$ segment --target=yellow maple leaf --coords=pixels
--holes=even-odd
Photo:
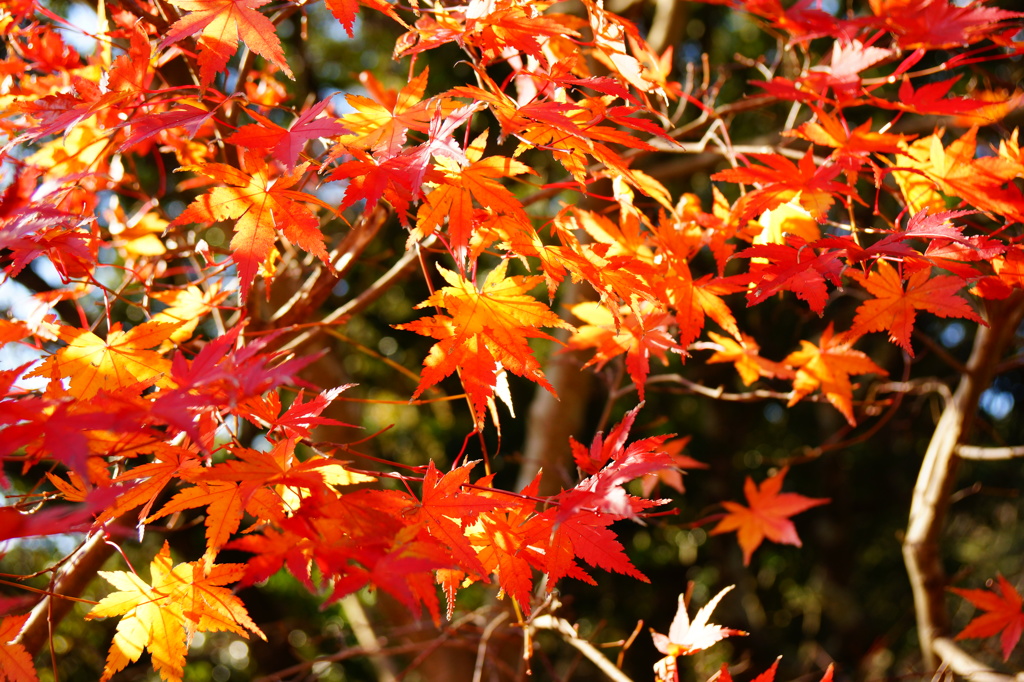
[[[100,575],[119,590],[100,600],[87,615],[89,619],[122,616],[116,630],[101,680],[108,680],[129,663],[137,660],[145,649],[150,652],[154,669],[165,680],[180,681],[183,675],[185,655],[189,641],[195,632],[228,631],[247,637],[247,630],[264,639],[264,635],[251,620],[243,604],[231,591],[221,586],[239,581],[245,570],[245,564],[208,565],[203,561],[172,565],[169,546],[166,542],[151,563],[151,585],[133,572],[119,571],[99,571]]]
[[[457,370],[474,409],[475,420],[480,423],[488,401],[493,398],[500,370],[504,369],[532,380],[553,391],[527,342],[529,338],[552,338],[538,329],[542,327],[574,328],[526,292],[542,281],[543,276],[506,276],[508,261],[504,261],[486,277],[481,291],[457,273],[438,267],[441,274],[450,285],[437,290],[416,308],[431,306],[446,309],[451,315],[436,315],[396,327],[438,339],[424,362],[425,367],[413,398]]]
[[[219,282],[215,282],[204,291],[197,286],[192,285],[185,288],[152,293],[151,297],[169,306],[152,317],[152,321],[173,323],[179,325],[169,337],[169,342],[182,343],[189,339],[200,321],[229,296],[229,292],[221,291]],[[168,348],[171,343],[163,345]]]
[[[69,393],[78,398],[88,398],[103,390],[113,391],[138,383],[160,383],[162,376],[170,372],[170,361],[150,349],[161,344],[171,336],[179,324],[152,321],[136,326],[125,333],[117,323],[110,330],[105,341],[88,330],[66,325],[55,326],[51,330],[68,345],[44,360],[42,364],[27,376],[37,376],[57,380],[70,379]]]

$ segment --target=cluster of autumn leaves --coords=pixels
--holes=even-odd
[[[854,376],[886,373],[854,345],[865,334],[880,332],[909,354],[918,311],[983,322],[963,294],[999,299],[1024,286],[1024,249],[1001,228],[1024,219],[1024,159],[1015,133],[981,154],[975,126],[947,145],[942,129],[922,138],[849,122],[863,106],[903,113],[956,115],[971,125],[998,116],[999,98],[948,95],[956,79],[932,83],[914,71],[927,52],[978,44],[973,59],[997,59],[1022,49],[1006,29],[1021,15],[1003,10],[928,0],[928,24],[919,3],[872,0],[869,15],[841,19],[799,3],[723,1],[788,35],[795,47],[826,35],[836,41],[830,62],[758,85],[764,98],[800,104],[808,120],[785,133],[804,147],[738,156],[721,143],[733,167],[716,173],[713,203],[673,194],[632,160],[655,149],[677,149],[665,106],[684,97],[698,112],[715,113],[670,79],[672,54],[655,55],[632,23],[587,0],[579,16],[547,11],[554,2],[503,0],[402,10],[381,0],[327,0],[328,7],[351,34],[358,6],[383,12],[403,27],[394,55],[407,58],[452,42],[465,51],[476,82],[427,97],[429,70],[411,68],[407,85],[392,91],[364,73],[365,95],[345,95],[351,112],[336,116],[325,99],[290,117],[289,95],[275,74],[292,72],[260,0],[176,0],[107,5],[97,52],[84,59],[63,41],[45,7],[23,0],[0,9],[8,49],[0,98],[10,176],[0,198],[0,245],[6,276],[16,277],[36,258],[46,256],[68,285],[40,295],[30,319],[0,321],[0,344],[61,342],[41,363],[0,371],[0,455],[25,467],[57,462],[64,472],[47,474],[59,497],[78,505],[73,512],[0,510],[0,539],[88,529],[128,515],[141,526],[180,512],[205,510],[207,552],[197,561],[173,564],[167,546],[153,559],[149,581],[125,570],[102,574],[118,591],[99,602],[89,617],[122,616],[103,677],[108,678],[148,650],[162,677],[181,679],[187,643],[196,631],[261,632],[226,586],[261,581],[283,567],[315,592],[314,566],[333,600],[371,585],[440,620],[439,585],[451,612],[457,590],[473,582],[495,582],[528,618],[538,573],[549,590],[564,576],[592,582],[587,566],[643,578],[608,527],[666,502],[626,492],[630,480],[671,475],[690,463],[665,435],[626,443],[636,410],[589,448],[572,443],[581,482],[555,496],[497,490],[468,463],[443,473],[432,463],[399,477],[406,490],[372,487],[378,477],[335,458],[348,454],[311,443],[338,389],[291,401],[281,391],[309,361],[274,352],[281,333],[244,338],[244,321],[223,322],[235,295],[243,308],[258,279],[270,284],[286,253],[301,250],[334,268],[323,226],[361,207],[391,206],[414,248],[430,239],[443,248],[446,264],[425,275],[441,284],[419,306],[435,313],[398,326],[434,340],[413,397],[457,374],[479,430],[509,397],[508,372],[551,389],[531,341],[566,329],[568,348],[588,351],[597,370],[620,356],[641,400],[654,361],[711,350],[707,363],[733,363],[744,385],[767,380],[786,387],[790,405],[818,392],[855,426]],[[838,292],[854,286],[866,294],[849,322],[832,324],[780,360],[770,360],[738,323],[733,309],[792,294],[821,316]],[[827,501],[783,492],[784,469],[759,484],[746,479],[746,505],[730,502],[713,533],[736,532],[745,564],[763,540],[800,545],[791,516]],[[124,281],[108,298],[122,297],[146,320],[129,329],[108,320],[103,335],[87,319],[58,321],[48,314],[55,305],[95,296],[101,252],[117,252]],[[610,190],[606,210],[567,204],[540,218],[526,199],[588,188],[601,179]],[[864,181],[898,208],[884,229],[853,224],[867,206],[856,186]],[[217,428],[233,416],[266,432],[265,450],[218,441]],[[595,294],[561,317],[552,302],[566,280],[586,284]],[[222,254],[193,238],[191,225],[229,224],[234,234]],[[178,216],[165,215],[158,201],[171,185],[199,192]],[[567,179],[541,177],[524,159],[549,153]],[[140,167],[155,159],[161,188],[145,201]],[[237,83],[218,79],[242,42],[247,48]],[[344,181],[341,205],[326,204],[312,185]],[[247,564],[216,564],[224,547],[252,553]],[[198,322],[214,319],[221,336],[204,342]],[[662,650],[671,659],[684,652],[671,632]],[[966,590],[962,595],[989,611],[992,599]],[[496,83],[489,68],[500,62],[513,76]],[[45,380],[45,389],[23,392],[19,380]],[[1020,598],[1001,582],[1000,605]],[[14,645],[0,644],[0,655],[24,659]],[[11,616],[1,629],[16,631],[21,620]],[[883,69],[883,77],[861,78],[866,69]],[[1004,634],[1006,655],[1017,639]]]

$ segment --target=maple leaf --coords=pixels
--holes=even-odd
[[[781,656],[779,656],[773,664],[767,669],[750,682],[774,682]],[[718,682],[733,682],[733,679],[728,670],[728,664],[723,663],[722,667],[717,676]],[[834,666],[830,663],[822,677],[820,682],[833,682]]]
[[[709,534],[715,535],[735,531],[744,556],[744,566],[749,565],[752,554],[765,539],[778,543],[798,546],[802,544],[790,517],[814,507],[831,502],[826,498],[809,498],[796,493],[780,493],[788,467],[784,468],[758,485],[748,476],[745,482],[744,491],[749,507],[730,501],[722,502],[728,513]]]
[[[232,186],[214,188],[194,201],[171,223],[171,227],[192,223],[208,223],[231,219],[236,220],[234,236],[231,241],[232,256],[238,264],[242,300],[246,298],[260,265],[267,261],[274,246],[277,228],[290,241],[328,263],[328,259],[318,217],[301,202],[321,203],[312,196],[303,192],[287,189],[300,182],[305,171],[305,164],[286,175],[272,178],[268,165],[253,154],[248,154],[246,166],[254,169],[253,175],[225,164],[211,163],[196,167],[185,167],[179,170],[192,170]]]
[[[480,515],[477,522],[466,528],[465,535],[477,553],[477,558],[487,572],[495,575],[502,590],[515,600],[526,615],[530,612],[530,597],[533,585],[532,568],[544,566],[546,558],[540,545],[533,542],[536,531],[536,497],[540,481],[539,473],[517,496],[494,493],[501,504],[492,512]],[[542,534],[542,540],[550,536]]]
[[[747,293],[748,306],[754,305],[783,290],[789,290],[808,303],[812,310],[821,316],[828,298],[827,280],[838,287],[843,266],[837,252],[828,250],[819,253],[796,234],[787,238],[787,244],[760,244],[740,251],[735,257],[751,259],[749,274],[745,276],[752,286]]]
[[[801,350],[793,352],[783,360],[783,364],[796,370],[793,395],[787,406],[792,406],[819,387],[826,399],[844,415],[852,427],[856,425],[852,408],[852,387],[849,380],[850,375],[874,373],[885,377],[887,373],[862,352],[850,348],[857,338],[846,335],[834,336],[831,322],[823,333],[817,346],[805,340],[801,341]]]
[[[716,343],[722,346],[722,350],[716,351],[706,362],[710,364],[730,362],[734,364],[745,386],[749,386],[761,377],[789,379],[793,377],[793,372],[780,363],[769,360],[759,355],[760,347],[753,338],[742,333],[740,341],[711,332],[708,336]]]
[[[14,641],[31,614],[26,614],[19,616],[9,616],[0,621],[0,682],[37,682],[38,678],[31,656],[24,646]]]
[[[330,116],[318,117],[331,102],[331,98],[327,97],[301,114],[288,129],[282,128],[269,119],[252,110],[246,112],[259,122],[244,126],[226,138],[227,142],[248,148],[255,148],[272,150],[274,158],[283,163],[290,170],[294,168],[296,160],[309,140],[333,137],[349,132],[347,128]]]
[[[623,417],[622,422],[613,429],[606,442],[600,433],[595,437],[589,455],[585,455],[581,446],[571,439],[574,457],[583,470],[596,472],[572,488],[552,498],[559,506],[556,520],[561,523],[580,511],[586,510],[639,521],[639,511],[668,502],[665,500],[648,500],[628,495],[622,485],[639,477],[674,467],[673,457],[663,447],[674,434],[661,435],[642,439],[626,446],[625,442],[642,402]]]
[[[722,297],[740,290],[740,286],[723,278],[716,278],[709,274],[693,280],[688,263],[676,262],[672,264],[673,274],[665,279],[665,287],[669,302],[676,312],[675,318],[679,329],[679,345],[685,349],[698,338],[705,325],[706,318],[710,317],[724,330],[734,336],[739,334],[735,318]]]
[[[450,286],[439,289],[416,308],[432,305],[447,310],[451,315],[438,315],[395,327],[438,339],[424,362],[425,369],[412,399],[457,370],[474,409],[477,425],[481,423],[488,400],[493,397],[500,368],[530,379],[553,391],[527,342],[529,338],[551,339],[549,335],[539,331],[539,327],[558,327],[573,329],[546,306],[527,294],[543,277],[506,276],[508,261],[503,261],[487,276],[480,292],[469,280],[438,265],[438,270]]]
[[[815,163],[812,149],[808,149],[805,155],[795,164],[785,157],[774,154],[751,154],[750,156],[765,165],[754,165],[723,170],[711,176],[711,180],[749,184],[761,184],[760,188],[745,193],[737,202],[733,210],[736,219],[742,223],[799,195],[799,203],[818,220],[823,220],[836,195],[856,195],[852,187],[834,180],[843,170],[839,164],[829,164],[818,167]]]
[[[14,538],[53,535],[71,532],[86,532],[93,524],[94,516],[112,502],[116,495],[124,489],[118,487],[93,488],[87,495],[84,504],[53,507],[27,514],[20,512],[16,507],[0,507],[0,541]]]
[[[421,502],[410,505],[403,513],[414,523],[422,522],[433,537],[450,549],[453,556],[463,568],[484,575],[485,571],[465,535],[464,528],[473,522],[479,514],[495,509],[500,503],[496,500],[462,489],[468,482],[468,475],[477,462],[458,467],[441,477],[431,459],[423,483],[423,498]]]
[[[642,478],[642,493],[644,497],[650,497],[652,493],[659,484],[664,484],[681,494],[685,492],[683,480],[683,473],[688,469],[708,469],[709,465],[681,453],[690,440],[689,436],[667,440],[662,447],[664,452],[670,455],[674,466],[649,474],[645,474]]]
[[[348,384],[321,392],[309,402],[303,403],[301,394],[295,399],[285,412],[281,414],[281,399],[276,390],[254,398],[246,403],[245,410],[242,415],[261,428],[266,426],[272,431],[279,430],[287,438],[308,438],[314,425],[353,426],[334,419],[319,416],[344,390],[352,386]]]
[[[346,102],[356,110],[341,117],[338,122],[350,131],[351,135],[343,137],[341,141],[349,148],[370,149],[381,152],[387,158],[397,155],[406,140],[408,130],[426,133],[436,108],[444,108],[444,103],[433,98],[421,102],[426,89],[429,70],[425,68],[420,74],[410,79],[407,85],[397,92],[383,88],[370,74],[364,72],[359,76],[374,98],[351,94],[346,94]]]
[[[913,352],[910,341],[917,310],[926,310],[942,317],[960,317],[984,324],[983,320],[971,309],[965,300],[955,295],[965,284],[962,278],[953,275],[930,277],[930,268],[918,270],[909,276],[905,291],[901,279],[895,268],[880,259],[876,270],[865,276],[855,272],[854,276],[875,298],[864,302],[859,306],[849,334],[857,338],[864,333],[885,330],[889,330],[889,338],[913,357]]]
[[[723,597],[736,586],[730,585],[722,590],[698,611],[692,622],[688,616],[685,592],[679,595],[677,612],[672,622],[667,636],[651,629],[652,638],[655,646],[660,653],[665,654],[665,658],[655,664],[654,669],[659,680],[678,680],[675,670],[676,658],[683,655],[690,655],[708,648],[719,641],[732,636],[747,636],[744,631],[727,628],[709,623],[711,615]]]
[[[939,49],[971,44],[987,38],[1005,21],[1023,16],[1024,14],[995,8],[983,7],[981,2],[973,2],[966,6],[961,6],[950,0],[922,0],[908,4],[899,0],[871,0],[870,5],[882,25],[894,34],[901,48],[906,49],[922,48]]]
[[[871,131],[872,121],[866,121],[851,132],[846,121],[841,115],[833,116],[814,106],[817,121],[806,122],[794,130],[784,132],[783,135],[799,137],[815,144],[835,148],[832,156],[841,167],[848,169],[857,169],[867,161],[870,153],[887,153],[894,154],[900,151],[900,143],[909,142],[913,136],[875,132]]]
[[[497,213],[509,215],[527,221],[527,217],[518,199],[506,188],[496,181],[499,177],[511,177],[525,173],[536,174],[529,166],[517,160],[496,155],[482,156],[488,140],[486,131],[475,139],[466,150],[467,165],[463,165],[447,157],[437,158],[436,187],[426,195],[418,211],[414,238],[421,239],[432,234],[447,220],[450,247],[460,268],[465,259],[474,224],[473,200]]]
[[[558,580],[564,577],[569,577],[593,584],[597,583],[575,563],[577,557],[590,565],[606,571],[615,572],[649,583],[649,579],[631,563],[616,535],[608,526],[621,518],[616,515],[585,510],[576,511],[566,518],[559,508],[553,508],[531,518],[525,525],[528,530],[523,542],[527,547],[543,548],[542,570],[548,575],[548,592],[553,590]]]
[[[190,467],[180,469],[178,476],[195,484],[180,491],[156,513],[146,519],[147,523],[173,513],[200,507],[207,507],[206,534],[209,555],[215,555],[238,529],[245,510],[259,518],[279,521],[299,506],[305,490],[319,488],[331,482],[342,484],[373,480],[372,477],[353,474],[348,477],[329,467],[332,461],[319,457],[300,464],[294,453],[295,439],[274,441],[270,450],[266,452],[240,447],[229,448],[236,459],[228,459],[212,467],[199,470]]]
[[[667,352],[684,353],[684,348],[677,343],[666,328],[671,315],[650,306],[642,306],[645,313],[642,319],[638,319],[624,306],[619,312],[621,317],[617,318],[603,305],[597,302],[585,302],[574,305],[571,310],[574,315],[585,322],[567,342],[566,350],[596,348],[596,353],[584,366],[596,365],[599,370],[609,361],[621,354],[626,354],[626,367],[637,389],[640,400],[644,399],[644,385],[649,372],[650,360],[652,356],[661,361],[664,366],[668,364]]]
[[[140,520],[146,518],[157,497],[172,480],[179,477],[185,469],[201,467],[201,461],[196,453],[186,448],[176,447],[165,444],[159,444],[153,447],[153,461],[130,469],[113,480],[113,484],[135,481],[139,482],[128,487],[109,508],[102,513],[96,521],[101,523],[111,520],[140,505],[144,505],[139,515]]]
[[[289,78],[295,79],[285,59],[274,25],[258,9],[270,0],[169,0],[172,4],[190,13],[173,24],[168,30],[157,49],[161,49],[201,32],[198,42],[201,87],[204,91],[219,73],[224,73],[227,62],[237,50],[237,43],[240,39],[253,51],[282,69]]]
[[[138,384],[142,387],[159,381],[171,370],[171,363],[157,352],[145,349],[160,345],[170,337],[178,326],[178,323],[148,322],[123,332],[118,322],[111,328],[105,340],[87,330],[65,325],[57,325],[51,330],[68,345],[45,359],[42,364],[26,376],[56,379],[70,378],[69,393],[78,398],[90,398],[102,390],[115,390]]]
[[[108,656],[102,680],[108,680],[129,663],[137,660],[144,650],[150,650],[154,670],[167,680],[182,680],[187,644],[194,632],[227,630],[247,638],[247,630],[265,639],[263,634],[250,619],[240,600],[221,585],[238,581],[246,567],[242,564],[206,565],[202,562],[184,563],[172,566],[169,546],[166,542],[151,563],[151,583],[147,583],[135,573],[122,571],[98,571],[100,575],[119,590],[100,600],[87,615],[88,619],[121,616]]]
[[[921,84],[916,90],[912,84],[910,78],[904,75],[898,94],[898,98],[891,100],[871,97],[872,104],[888,109],[893,109],[921,114],[956,115],[977,110],[983,106],[984,102],[965,97],[946,97],[951,89],[963,76],[957,76],[949,79]]]
[[[1008,659],[1024,632],[1024,612],[1022,608],[1024,601],[1019,593],[1001,574],[997,574],[998,584],[988,590],[948,588],[953,592],[967,600],[977,608],[987,612],[976,617],[960,632],[956,635],[956,639],[981,638],[991,637],[1001,633],[1000,641],[1004,661]]]

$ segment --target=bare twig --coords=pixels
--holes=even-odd
[[[477,651],[477,655],[474,667],[473,682],[482,682],[484,666],[487,659],[486,654],[488,644],[493,633],[509,616],[509,611],[502,611],[487,624],[482,633]]]
[[[356,594],[352,593],[341,599],[341,606],[346,620],[352,628],[353,633],[360,646],[366,653],[377,675],[377,679],[383,682],[393,682],[396,678],[396,669],[391,659],[381,655],[382,646]]]
[[[971,682],[1024,682],[1024,672],[1011,675],[999,673],[981,663],[962,650],[953,640],[945,637],[939,637],[933,641],[932,646],[935,653],[953,672],[965,678]]]
[[[615,682],[632,682],[631,678],[626,675],[595,647],[587,641],[581,638],[569,622],[564,619],[549,615],[543,615],[532,620],[530,626],[535,629],[544,629],[554,631],[561,635],[565,641],[575,648],[604,673],[607,677]]]
[[[283,346],[282,350],[293,351],[307,343],[326,326],[339,323],[367,307],[374,302],[401,278],[416,267],[418,260],[418,251],[410,250],[400,259],[384,274],[358,296],[324,317],[316,326],[308,328],[301,334]],[[421,248],[428,248],[436,238],[432,235],[424,241]]]
[[[956,455],[962,459],[969,460],[994,461],[1011,459],[1019,457],[1024,457],[1024,446],[1000,447],[988,447],[965,445],[959,445],[956,449]]]

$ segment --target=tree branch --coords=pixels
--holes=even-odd
[[[968,460],[994,461],[1011,459],[1019,457],[1024,457],[1024,446],[1000,447],[988,447],[965,445],[959,445],[956,449],[956,453],[959,458]]]
[[[589,642],[581,638],[569,622],[564,619],[549,615],[542,615],[532,620],[530,624],[532,628],[552,630],[562,635],[564,640],[579,651],[609,678],[615,682],[632,682],[631,678],[626,675],[596,648]]]
[[[934,641],[947,633],[948,623],[945,608],[945,591],[946,581],[941,562],[939,543],[951,490],[955,481],[956,457],[959,442],[966,436],[977,409],[981,394],[988,386],[1002,355],[1010,344],[1024,314],[1024,293],[1016,292],[1011,298],[989,304],[989,327],[979,327],[966,369],[952,398],[947,401],[925,453],[913,495],[907,530],[903,546],[904,559],[913,592],[919,641],[926,669],[935,669]]]
[[[1024,672],[1011,675],[999,673],[981,663],[962,650],[953,640],[945,637],[938,637],[932,643],[933,650],[953,672],[964,677],[971,682],[1024,682]]]
[[[78,597],[94,578],[105,562],[115,552],[114,547],[106,542],[105,532],[101,530],[93,533],[63,566],[53,583],[51,591],[58,596]],[[34,657],[48,641],[51,633],[74,605],[74,601],[70,599],[56,598],[47,595],[34,607],[28,619],[14,641],[22,645]]]

